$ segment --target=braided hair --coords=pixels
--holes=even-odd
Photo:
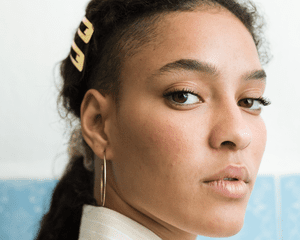
[[[237,0],[91,0],[86,8],[86,18],[94,25],[94,33],[89,43],[85,43],[76,32],[74,41],[85,57],[82,71],[78,71],[70,59],[70,55],[75,59],[76,55],[71,47],[70,54],[60,64],[60,70],[63,82],[57,101],[60,116],[72,127],[72,123],[80,120],[80,106],[86,92],[91,88],[96,89],[103,94],[111,94],[116,104],[116,112],[120,107],[122,82],[119,78],[123,60],[133,55],[140,49],[158,36],[157,26],[163,16],[171,12],[193,11],[198,7],[225,8],[238,17],[252,35],[262,64],[267,64],[270,60],[267,46],[263,33],[264,21],[261,15],[259,15],[255,6],[250,0],[240,4]],[[75,138],[83,138],[78,127],[71,133],[70,142],[70,160],[62,176],[53,192],[49,211],[41,218],[40,227],[35,240],[56,240],[61,239],[78,240],[83,204],[98,206],[93,194],[94,172],[84,166],[84,156],[91,155],[92,151],[82,139],[83,148],[87,153],[79,154],[72,145]],[[83,32],[86,27],[82,22],[78,28]]]

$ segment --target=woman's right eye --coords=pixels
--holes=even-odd
[[[178,105],[184,106],[185,105],[192,105],[201,102],[198,95],[194,92],[190,90],[186,89],[182,89],[184,90],[173,90],[164,94],[164,97],[172,102],[173,104]]]

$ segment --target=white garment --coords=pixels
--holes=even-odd
[[[158,236],[148,229],[139,223],[113,210],[103,207],[97,207],[90,205],[85,204],[83,207],[83,212],[81,220],[80,230],[79,235],[79,240],[162,240]]]

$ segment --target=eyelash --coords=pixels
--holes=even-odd
[[[169,99],[171,95],[181,93],[189,93],[194,95],[198,97],[200,96],[192,90],[187,89],[183,88],[184,89],[174,89],[168,92],[163,94],[164,98]],[[250,99],[256,101],[260,102],[258,103],[264,106],[269,106],[271,103],[271,101],[264,97],[261,97],[257,98],[248,98],[242,99],[240,100]],[[176,103],[176,102],[173,104],[178,105],[186,105],[184,104]]]
[[[200,96],[192,90],[187,89],[183,88],[184,89],[179,90],[181,89],[174,89],[170,91],[163,94],[163,96],[167,99],[169,99],[171,95],[175,94],[176,93],[189,93],[194,95],[198,97]],[[176,105],[186,105],[184,104],[180,104],[175,102]]]
[[[261,97],[257,98],[248,98],[250,99],[259,101],[260,104],[264,106],[268,106],[271,105],[271,101],[264,97]]]

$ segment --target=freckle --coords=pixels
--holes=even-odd
[[[177,162],[171,162],[170,165],[170,167],[174,167],[176,163]]]

